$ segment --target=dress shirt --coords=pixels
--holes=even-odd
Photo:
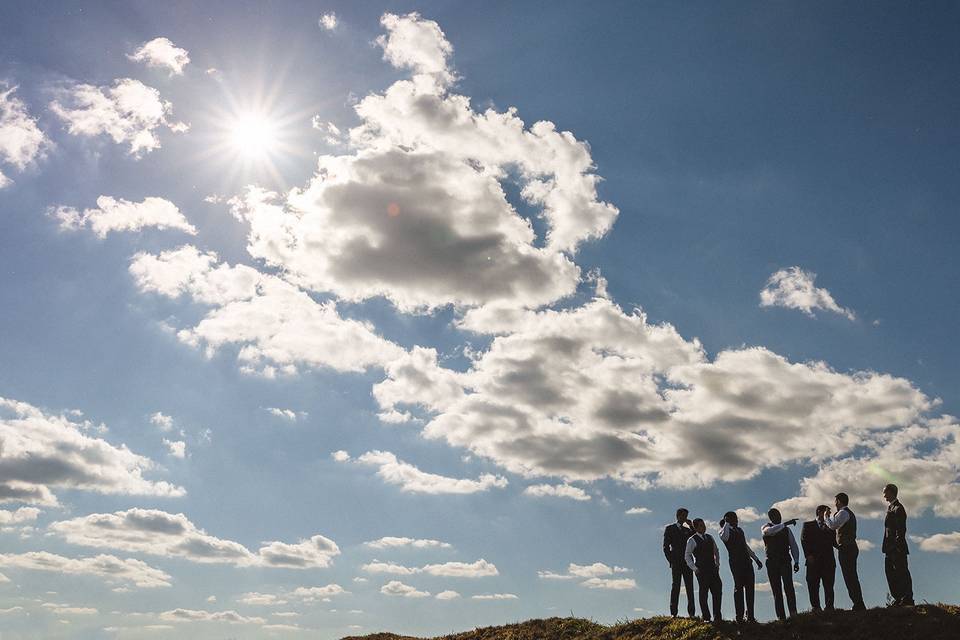
[[[696,565],[694,553],[697,543],[696,539],[698,538],[702,541],[708,538],[712,538],[707,534],[696,533],[688,539],[685,551],[685,560],[690,569],[696,571]],[[719,570],[720,562],[718,546],[714,541],[713,548],[715,565]]]
[[[772,536],[780,532],[781,530],[786,529],[788,536],[788,542],[791,555],[795,564],[798,564],[800,556],[799,548],[792,532],[785,523],[780,523],[778,524],[770,524],[764,525],[761,529],[762,535],[765,537]]]
[[[832,516],[824,517],[824,524],[832,530],[836,530],[843,526],[850,518],[850,514],[846,507],[843,507]]]
[[[731,532],[735,529],[731,524],[725,522],[723,527],[719,531],[719,535],[722,541],[727,542]],[[760,560],[744,537],[746,543],[747,549],[750,556],[755,562],[759,564]],[[740,529],[737,526],[736,529]]]

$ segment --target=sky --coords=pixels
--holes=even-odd
[[[859,519],[860,573],[868,606],[884,605],[881,488],[896,481],[907,512],[916,600],[960,600],[960,410],[958,260],[958,6],[946,3],[487,3],[217,2],[30,3],[6,2],[0,35],[0,622],[4,638],[333,638],[382,630],[424,635],[571,613],[605,622],[667,613],[670,572],[659,545],[679,505],[715,527],[723,512],[735,509],[755,546],[771,505],[801,520],[845,490]],[[772,618],[773,604],[759,573],[758,617]],[[724,614],[732,616],[732,583],[723,551]],[[838,606],[850,605],[838,577]]]

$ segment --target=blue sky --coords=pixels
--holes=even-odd
[[[0,619],[6,637],[120,638],[333,637],[384,630],[423,635],[568,613],[605,621],[665,613],[669,574],[659,548],[661,530],[679,504],[713,523],[727,509],[781,507],[788,517],[810,518],[813,506],[843,489],[851,494],[865,541],[880,543],[880,488],[891,478],[900,483],[913,539],[911,561],[918,600],[956,601],[960,522],[957,314],[957,59],[956,6],[620,3],[524,3],[207,3],[8,4],[0,31],[0,379]],[[859,566],[868,605],[882,605],[886,592],[879,549],[865,549]],[[758,614],[772,617],[768,593],[758,593]],[[763,521],[746,516],[745,529],[756,539]]]

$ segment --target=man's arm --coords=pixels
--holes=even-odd
[[[663,540],[663,548],[664,554],[668,562],[672,566],[673,561],[671,551],[672,551],[672,547],[670,539],[670,527],[669,525],[664,529]]]
[[[827,527],[833,530],[839,529],[842,526],[849,520],[849,513],[846,509],[838,511],[836,514],[824,517],[824,522]]]
[[[712,546],[713,546],[713,552],[715,565],[719,570],[720,566],[720,558],[718,546],[715,542]]]
[[[696,547],[696,541],[694,536],[691,536],[687,541],[684,559],[689,568],[696,573],[697,571],[694,555],[694,551]]]
[[[767,524],[762,526],[761,530],[762,536],[767,537],[777,534],[787,526],[786,523],[775,524]]]
[[[795,566],[799,564],[800,553],[798,546],[792,531],[788,529],[787,531],[790,550],[794,561]]]
[[[744,538],[744,544],[749,555],[758,566],[758,567],[762,567],[762,563],[754,551],[746,540]]]
[[[719,530],[719,536],[723,542],[727,542],[729,538],[731,529],[731,524],[724,522],[723,526]]]

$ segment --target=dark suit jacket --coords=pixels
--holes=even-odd
[[[663,538],[663,550],[666,558],[671,565],[678,563],[684,567],[686,566],[684,558],[687,540],[692,536],[694,532],[686,526],[679,526],[676,522],[665,527]]]
[[[906,537],[906,524],[907,516],[904,507],[898,500],[894,500],[888,507],[884,522],[884,535],[882,545],[882,552],[885,554],[893,553],[898,554],[909,554]]]
[[[821,529],[816,520],[804,522],[801,532],[801,545],[805,557],[813,556],[813,562],[822,566],[835,565],[834,549],[836,545],[835,532],[826,527]],[[809,559],[806,564],[810,564]]]

